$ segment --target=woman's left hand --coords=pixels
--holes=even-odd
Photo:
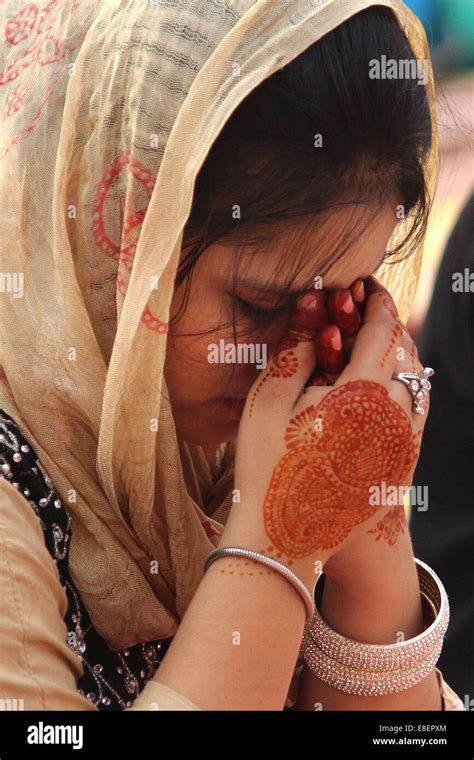
[[[403,498],[411,485],[419,454],[423,432],[429,409],[429,394],[424,404],[425,414],[414,413],[411,392],[398,380],[391,380],[390,395],[399,404],[411,421],[417,448],[415,461],[403,484],[396,488],[388,483],[386,489],[373,487],[373,500],[379,507],[371,518],[353,529],[349,541],[324,564],[324,574],[342,586],[372,587],[379,560],[385,562],[386,551],[391,549],[403,536],[409,540]],[[398,334],[391,339],[396,342],[399,356],[394,373],[405,372],[420,372],[424,369],[419,360],[416,346],[407,329],[400,320],[393,300],[388,292],[375,278],[370,277],[369,291],[383,293],[386,299],[386,304],[397,317]]]

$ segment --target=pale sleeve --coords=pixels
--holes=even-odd
[[[443,708],[445,711],[452,710],[459,711],[468,710],[461,699],[451,687],[447,684],[441,671],[436,667],[436,672],[443,702]]]
[[[17,709],[32,710],[95,710],[95,706],[77,691],[76,680],[83,672],[81,661],[67,645],[67,629],[63,618],[67,609],[67,596],[60,582],[58,571],[45,543],[39,519],[24,497],[5,478],[0,478],[0,694],[2,709],[11,709],[10,704],[17,705]]]
[[[67,609],[67,595],[61,584],[57,568],[46,546],[39,519],[27,501],[8,481],[0,476],[0,710],[11,709],[14,704],[18,710],[97,710],[96,706],[77,690],[76,680],[83,675],[83,667],[79,658],[67,645],[67,628],[64,619]],[[164,685],[149,681],[130,709],[147,710],[196,710],[200,709],[183,696]]]

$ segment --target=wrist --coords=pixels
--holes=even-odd
[[[326,576],[319,610],[322,617],[333,629],[350,638],[373,644],[388,644],[409,639],[419,634],[423,628],[423,615],[418,575],[413,561],[413,566],[409,565],[390,575],[375,571],[371,578],[348,583]]]
[[[324,574],[340,587],[341,591],[366,591],[372,593],[391,591],[395,593],[401,582],[402,576],[416,578],[416,569],[411,539],[407,528],[397,536],[395,541],[389,541],[384,538],[375,539],[367,526],[327,560],[324,569]]]
[[[234,546],[254,550],[274,559],[289,568],[305,585],[312,595],[318,577],[328,557],[329,552],[320,552],[318,557],[314,556],[299,558],[289,557],[279,550],[267,535],[264,528],[263,519],[257,519],[254,514],[249,518],[241,509],[238,514],[230,515],[219,543],[219,548]]]

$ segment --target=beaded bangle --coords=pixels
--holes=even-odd
[[[415,559],[420,585],[420,592],[433,611],[434,620],[422,633],[409,640],[389,645],[365,644],[343,636],[331,629],[321,617],[316,606],[313,618],[306,623],[303,637],[302,652],[310,670],[321,680],[338,689],[347,693],[366,696],[387,694],[405,690],[422,680],[433,668],[439,658],[449,621],[449,605],[446,592],[438,576],[423,562]]]
[[[342,665],[325,655],[311,641],[306,643],[305,658],[310,668],[320,680],[344,693],[361,696],[380,696],[398,692],[411,688],[425,678],[435,667],[440,651],[434,652],[432,656],[421,663],[407,670],[378,671],[357,669]]]

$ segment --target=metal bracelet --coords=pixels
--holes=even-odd
[[[309,668],[317,678],[332,687],[345,693],[360,696],[381,696],[403,691],[412,687],[425,678],[435,667],[441,651],[442,642],[438,642],[431,650],[429,656],[417,664],[406,670],[375,671],[361,668],[354,668],[343,664],[329,657],[315,645],[312,639],[304,638],[305,646],[305,660]]]
[[[315,606],[313,597],[305,585],[292,570],[282,563],[262,553],[248,549],[239,547],[224,547],[215,549],[207,556],[204,566],[205,573],[212,562],[220,557],[227,556],[238,556],[259,562],[275,570],[284,576],[300,594],[304,602],[306,609],[306,621],[310,620],[314,616],[315,610]]]

